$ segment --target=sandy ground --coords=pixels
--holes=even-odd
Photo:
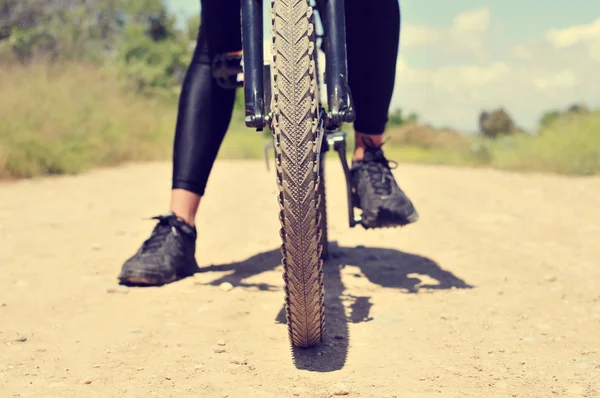
[[[260,162],[218,162],[200,212],[197,257],[204,272],[164,287],[113,290],[120,267],[148,235],[154,224],[148,218],[164,211],[168,204],[171,165],[162,163],[129,166],[74,176],[0,184],[0,397],[464,397],[600,397],[600,179],[516,174],[494,171],[401,165],[395,173],[418,207],[422,220],[404,229],[367,231],[347,228],[341,168],[332,161],[327,168],[332,260],[326,264],[327,342],[319,348],[296,352],[290,350],[282,312],[283,299],[274,175]],[[220,285],[227,281],[235,287],[227,292]]]

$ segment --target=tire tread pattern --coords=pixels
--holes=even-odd
[[[307,0],[272,0],[271,5],[273,47],[273,123],[279,200],[282,243],[281,247],[288,331],[291,344],[297,347],[310,347],[322,342],[324,333],[324,295],[321,253],[322,249],[321,240],[320,199],[318,168],[317,128],[319,119],[319,110],[314,27],[312,8]]]

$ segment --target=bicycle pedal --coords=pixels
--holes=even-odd
[[[244,86],[244,78],[242,60],[243,55],[241,50],[237,52],[217,54],[213,60],[212,69],[212,73],[213,77],[221,87],[230,89],[242,87]]]

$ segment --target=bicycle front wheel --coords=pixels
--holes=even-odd
[[[318,162],[320,149],[317,141],[320,110],[319,106],[313,9],[307,0],[272,0],[271,7],[273,47],[273,124],[279,194],[281,230],[287,324],[291,344],[298,347],[310,347],[322,342],[324,333],[324,291],[321,253],[323,249],[322,238],[322,212]]]

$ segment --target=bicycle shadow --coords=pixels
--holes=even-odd
[[[355,296],[343,293],[346,289],[342,281],[342,269],[348,265],[357,266],[370,282],[385,288],[401,289],[408,293],[415,293],[422,289],[469,289],[473,287],[451,273],[443,269],[431,259],[393,249],[358,247],[339,247],[336,242],[330,242],[330,259],[324,263],[325,300],[325,313],[326,331],[324,343],[318,346],[306,349],[292,348],[294,365],[299,369],[318,372],[330,372],[342,369],[345,365],[349,346],[349,323],[369,322],[374,320],[370,315],[372,304],[369,296]],[[216,279],[207,284],[217,286],[224,282],[228,282],[237,287],[257,287],[261,290],[279,290],[281,287],[262,283],[246,283],[244,280],[264,272],[275,270],[281,263],[281,254],[279,248],[271,251],[257,254],[243,261],[229,264],[215,265],[203,268],[199,272],[213,272],[234,271],[233,273]],[[282,307],[274,319],[281,324],[286,324],[285,307],[282,303]],[[424,275],[437,281],[437,284],[424,284],[421,279],[413,274]],[[346,315],[346,304],[349,308],[349,316]]]

